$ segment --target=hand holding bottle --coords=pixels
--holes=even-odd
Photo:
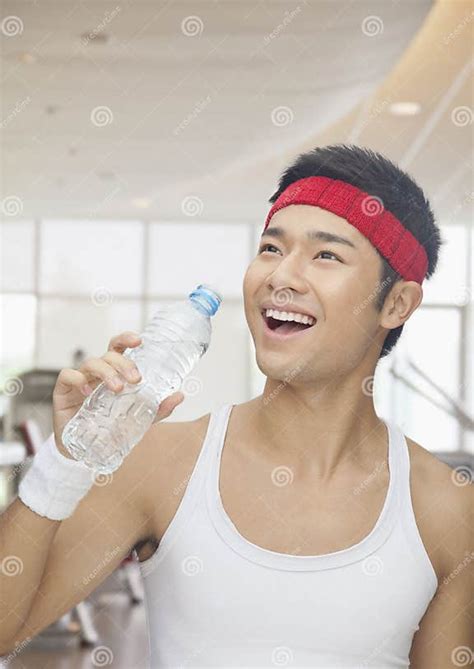
[[[133,361],[122,354],[126,349],[137,347],[142,343],[142,339],[137,333],[126,331],[111,338],[107,352],[100,358],[91,357],[83,361],[79,369],[66,368],[62,369],[57,379],[53,393],[53,421],[56,446],[64,456],[73,458],[62,442],[62,433],[65,426],[74,415],[78,412],[87,396],[91,394],[100,383],[104,382],[111,391],[118,393],[123,390],[125,382],[135,384],[142,380],[141,374]],[[177,391],[162,401],[158,407],[155,422],[167,418],[184,399],[184,393]]]
[[[61,435],[57,435],[70,454],[94,471],[105,474],[113,473],[158,417],[160,405],[165,403],[160,416],[166,417],[185,396],[178,393],[183,381],[209,347],[212,327],[211,319],[218,310],[222,297],[210,286],[201,283],[183,300],[174,301],[159,308],[153,315],[138,339],[119,342],[119,354],[116,343],[102,359],[89,361],[78,370],[82,376],[76,376],[77,390],[87,383],[84,372],[95,378],[106,379],[84,400],[79,410],[65,424]],[[143,377],[142,382],[128,380],[126,374],[136,365]],[[119,386],[112,385],[116,367],[119,372]],[[58,418],[65,418],[64,407],[71,412],[71,406],[65,402]],[[173,395],[176,402],[170,407],[169,402]]]

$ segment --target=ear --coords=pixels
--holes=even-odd
[[[387,297],[380,317],[380,325],[385,328],[389,329],[393,329],[405,323],[422,301],[423,297],[422,285],[414,281],[399,281],[394,286],[392,290]]]

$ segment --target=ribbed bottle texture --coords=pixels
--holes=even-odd
[[[116,470],[134,446],[139,442],[154,420],[160,403],[166,397],[179,390],[182,382],[209,347],[211,336],[211,318],[219,308],[222,298],[214,289],[201,283],[185,300],[175,302],[159,310],[153,317],[141,335],[142,341],[140,346],[125,351],[123,355],[133,361],[139,369],[142,377],[140,384],[130,384],[123,380],[124,386],[120,393],[114,393],[102,382],[85,400],[79,411],[65,426],[62,436],[63,444],[75,459],[83,461],[90,468],[98,473],[107,474]]]

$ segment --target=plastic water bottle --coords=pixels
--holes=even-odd
[[[85,400],[77,413],[66,425],[62,434],[62,442],[72,456],[98,473],[109,474],[118,468],[126,456],[139,441],[152,424],[161,401],[178,390],[182,382],[209,347],[211,335],[211,318],[218,310],[223,297],[208,285],[200,284],[185,300],[175,302],[158,310],[141,335],[142,341],[140,346],[125,349],[123,355],[135,362],[143,378],[137,385],[124,381],[123,391],[114,394],[102,381]]]

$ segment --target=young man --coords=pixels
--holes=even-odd
[[[441,240],[427,200],[412,179],[379,154],[354,146],[334,145],[303,154],[284,173],[274,196],[259,248],[246,273],[243,284],[245,313],[255,345],[257,363],[267,379],[262,395],[240,405],[226,405],[191,422],[156,422],[105,486],[90,485],[80,463],[70,460],[60,440],[62,427],[79,408],[85,382],[92,387],[103,380],[117,392],[133,364],[120,354],[140,341],[129,332],[112,339],[104,357],[85,361],[79,370],[62,369],[54,393],[54,439],[23,482],[20,494],[1,518],[2,555],[19,558],[22,570],[7,582],[1,599],[2,653],[35,634],[93,591],[134,547],[140,557],[145,586],[152,667],[358,667],[436,669],[465,665],[472,656],[472,585],[469,579],[472,544],[468,513],[472,505],[472,487],[457,479],[452,470],[375,413],[371,389],[377,361],[393,347],[406,321],[422,301],[422,281],[433,274]],[[163,403],[157,419],[167,417],[184,396],[178,392]],[[119,387],[112,386],[112,376],[119,373]]]

